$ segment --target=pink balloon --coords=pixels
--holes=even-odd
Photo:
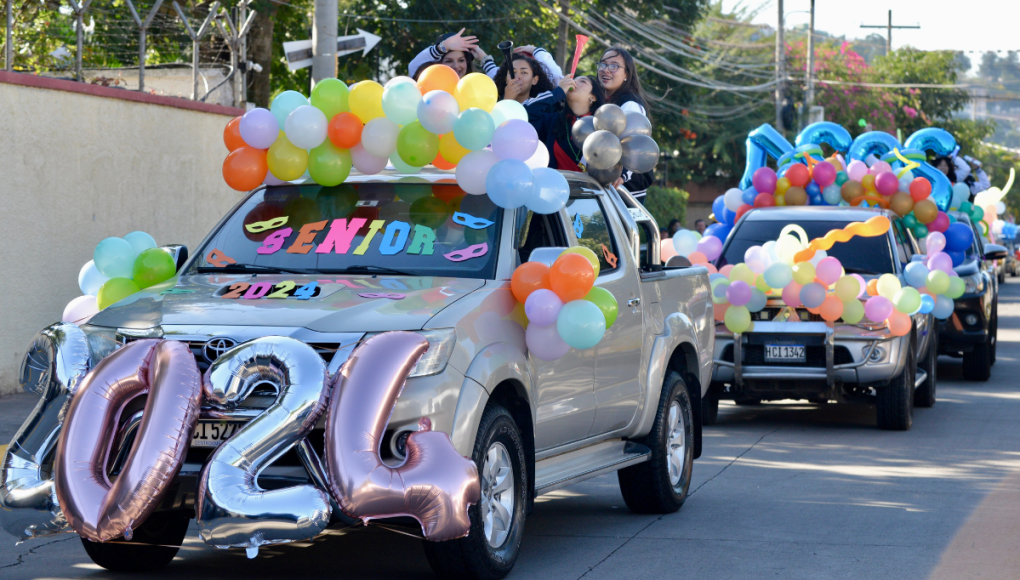
[[[947,273],[953,272],[952,258],[946,253],[942,251],[933,254],[929,253],[930,257],[928,260],[927,267],[931,270],[940,270]]]
[[[671,239],[665,239],[660,241],[660,260],[663,264],[670,258],[678,255],[678,254]]]
[[[946,243],[946,239],[941,230],[934,230],[929,223],[929,233],[925,240],[925,245],[928,255],[933,255],[941,252],[945,249]],[[940,212],[940,216],[945,215],[944,213]]]
[[[384,169],[388,163],[388,159],[383,157],[377,157],[369,153],[364,148],[361,143],[350,149],[353,166],[361,173],[365,175],[370,175],[378,173]]]
[[[491,142],[493,152],[501,159],[512,159],[525,161],[531,157],[537,149],[539,140],[536,130],[529,122],[519,119],[512,119],[505,122],[496,129]]]
[[[538,326],[532,324],[528,326],[526,333],[526,344],[531,355],[539,359],[549,361],[557,359],[563,356],[568,352],[570,348],[562,339],[559,334],[555,324],[544,326]]]
[[[752,184],[755,190],[761,193],[774,193],[777,182],[777,175],[774,170],[768,167],[761,167],[754,172],[752,176]]]
[[[868,319],[875,322],[883,322],[892,314],[893,308],[892,302],[888,299],[882,296],[872,296],[865,304],[865,314]]]
[[[929,238],[932,232],[939,233],[943,233],[948,229],[950,222],[948,215],[941,211],[939,211],[935,220],[928,224],[927,226],[929,230]]]
[[[547,326],[556,322],[557,318],[562,307],[563,303],[553,291],[546,289],[539,289],[532,292],[525,301],[525,312],[530,324],[540,326]]]
[[[95,296],[85,295],[74,299],[67,304],[63,312],[62,321],[77,324],[82,324],[88,321],[98,310]]]
[[[733,269],[735,265],[729,264],[728,264],[719,269],[718,273],[722,274],[728,278],[730,273]]]
[[[718,238],[714,236],[705,236],[698,242],[697,251],[702,252],[709,261],[714,261],[721,255],[722,249],[722,241]]]
[[[744,281],[738,280],[730,283],[726,290],[726,297],[730,304],[734,306],[744,306],[750,301],[752,294],[751,287]]]
[[[813,173],[813,178],[820,188],[824,188],[829,185],[835,182],[837,174],[835,167],[827,161],[821,161],[814,166]]]
[[[856,181],[861,181],[864,176],[868,174],[868,167],[863,161],[857,160],[852,160],[847,167],[847,174],[850,179]]]
[[[889,172],[893,171],[890,164],[884,161],[878,161],[872,165],[869,170],[869,173],[876,176],[882,173]],[[898,185],[898,179],[897,181],[897,187]]]
[[[865,280],[861,275],[857,274],[849,274],[853,277],[858,280],[859,284],[860,292],[859,290],[858,299],[865,294],[867,289],[866,286],[867,284]]]
[[[802,306],[800,299],[800,292],[803,287],[795,282],[790,282],[782,291],[782,301],[788,306],[796,308]]]
[[[271,172],[267,170],[266,176],[263,183],[267,185],[281,185],[289,182],[281,180],[274,176]]]
[[[899,181],[893,172],[883,172],[876,175],[875,184],[876,191],[882,195],[886,196],[890,196],[897,192],[899,188]]]
[[[827,285],[833,284],[842,276],[842,267],[840,262],[837,258],[829,256],[823,259],[816,264],[816,277]]]

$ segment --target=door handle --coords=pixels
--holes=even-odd
[[[629,300],[628,300],[627,304],[628,306],[633,308],[634,307],[640,306],[641,300],[640,302],[640,298],[633,298]]]

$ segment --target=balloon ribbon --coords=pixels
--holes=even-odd
[[[910,171],[921,166],[918,162],[905,158],[900,152],[898,148],[894,148],[893,151],[894,155],[902,162],[904,163],[904,167],[897,173],[897,179],[901,178],[909,171]]]
[[[870,237],[886,234],[891,226],[890,220],[885,216],[880,215],[871,218],[864,222],[855,222],[842,229],[831,230],[821,238],[816,238],[809,243],[806,249],[799,252],[794,256],[795,262],[805,261],[813,257],[817,250],[828,250],[837,242],[846,242],[855,236]]]

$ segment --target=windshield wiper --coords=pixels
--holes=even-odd
[[[857,268],[850,268],[844,267],[844,271],[849,274],[855,273],[858,274],[872,275],[876,275],[879,273],[870,270]]]
[[[371,272],[384,273],[405,276],[416,276],[418,275],[405,271],[382,266],[372,265],[356,265],[347,267],[341,270],[323,270],[322,273],[367,273]]]
[[[240,273],[253,272],[276,273],[309,274],[317,274],[318,272],[312,270],[252,264],[229,264],[223,267],[197,267],[197,273]]]

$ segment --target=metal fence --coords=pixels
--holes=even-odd
[[[246,38],[252,27],[256,12],[249,7],[250,0],[219,0],[183,7],[175,0],[6,0],[3,43],[4,70],[64,78],[149,92],[158,92],[147,85],[147,69],[151,80],[163,85],[162,92],[202,101],[210,99],[243,108],[245,101],[245,73],[252,65],[247,58]],[[168,70],[191,68],[190,86],[185,90],[180,75]]]

